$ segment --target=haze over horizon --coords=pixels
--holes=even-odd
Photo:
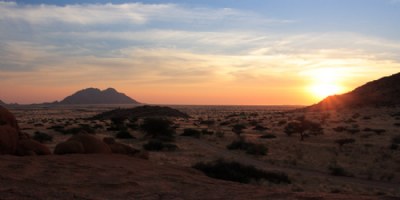
[[[65,1],[36,0],[32,1],[0,1],[0,100],[9,103],[39,103],[59,100],[79,90],[90,87],[104,89],[112,87],[141,102],[153,104],[300,105],[313,104],[330,94],[347,92],[365,83],[400,71],[400,0],[354,0],[344,1],[326,0],[322,1],[310,0],[295,1],[285,0],[259,0],[237,1],[229,0],[209,1],[184,0],[110,1],[97,0],[75,1]]]

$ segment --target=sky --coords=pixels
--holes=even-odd
[[[108,1],[92,0],[80,1],[72,0],[39,0],[35,1],[0,1],[0,99],[5,102],[25,104],[57,101],[79,90],[90,87],[104,89],[112,87],[141,102],[153,104],[245,105],[306,105],[318,102],[327,95],[345,93],[365,83],[400,71],[400,0],[187,0]]]

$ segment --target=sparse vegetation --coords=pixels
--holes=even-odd
[[[248,165],[244,165],[237,162],[221,160],[216,161],[207,163],[197,163],[192,167],[203,172],[208,176],[213,178],[231,181],[243,183],[250,183],[254,181],[259,182],[265,180],[272,183],[279,184],[289,184],[292,182],[289,178],[285,173],[281,172],[269,172],[257,169],[255,167]]]

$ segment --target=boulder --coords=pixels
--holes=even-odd
[[[40,143],[31,139],[28,134],[20,132],[17,121],[13,114],[4,107],[0,106],[0,154],[9,154],[22,156],[31,155],[47,155],[51,154],[50,150],[47,147]]]
[[[77,141],[68,141],[64,142],[57,144],[54,150],[54,154],[60,155],[67,154],[83,154],[84,152],[84,148],[81,142]]]
[[[80,134],[71,137],[65,142],[63,142],[57,145],[54,152],[56,154],[82,153],[89,154],[103,154],[112,153],[111,148],[105,143],[99,139],[94,136],[85,134]]]
[[[22,139],[18,141],[16,152],[16,155],[22,156],[33,155],[50,155],[51,153],[51,152],[48,147],[34,140],[30,139]]]
[[[15,117],[12,113],[5,108],[1,106],[0,107],[0,126],[3,125],[8,125],[18,130],[20,130],[19,129],[16,118]]]
[[[17,129],[14,128],[9,125],[0,125],[0,155],[3,154],[15,154],[15,152],[17,148],[18,139],[19,137]]]

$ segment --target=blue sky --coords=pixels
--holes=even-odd
[[[9,102],[29,103],[56,100],[84,87],[115,87],[143,102],[183,104],[309,104],[318,100],[310,89],[316,85],[335,84],[340,92],[345,92],[367,81],[398,72],[400,67],[400,0],[273,0],[157,1],[49,1],[0,1],[0,99]],[[333,76],[328,84],[320,79],[327,72]],[[32,93],[23,95],[17,92],[27,90]]]

